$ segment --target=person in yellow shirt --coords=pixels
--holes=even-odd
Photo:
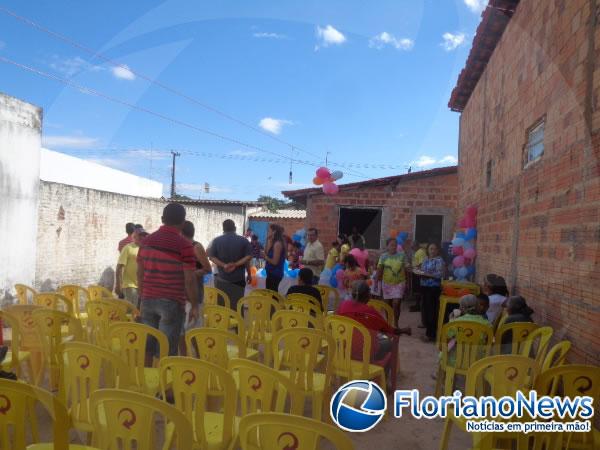
[[[137,261],[137,257],[141,242],[148,233],[140,227],[135,229],[133,236],[133,242],[128,244],[122,249],[117,263],[115,293],[120,296],[124,296],[124,298],[134,306],[139,308],[139,297],[137,279],[137,272],[138,266]]]
[[[342,264],[344,264],[346,255],[348,255],[351,249],[351,247],[347,237],[345,234],[340,234],[337,239],[337,240],[340,244],[339,257],[338,262]]]
[[[418,269],[426,258],[427,256],[427,250],[426,252],[427,245],[426,243],[422,244],[415,240],[413,243],[413,250],[415,250],[412,260],[412,267]]]
[[[330,250],[329,250],[325,265],[325,268],[331,270],[337,263],[339,259],[340,251],[340,244],[337,240],[331,243],[332,247]]]
[[[427,256],[427,243],[420,243],[415,239],[412,245],[412,249],[414,252],[412,259],[412,269],[420,269],[423,262]],[[421,298],[420,287],[420,278],[412,272],[411,274],[411,291],[412,296],[415,300],[415,304],[410,307],[410,312],[417,312],[421,310],[420,302]]]

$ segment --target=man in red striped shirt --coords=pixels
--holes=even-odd
[[[185,315],[185,303],[187,298],[191,305],[189,316],[190,323],[198,318],[197,287],[195,279],[196,261],[193,247],[190,241],[180,235],[186,216],[185,208],[180,203],[170,203],[164,208],[162,218],[163,226],[157,231],[146,237],[138,254],[138,287],[141,299],[141,322],[158,329],[166,335],[169,341],[169,355],[177,355],[178,342]],[[149,353],[157,353],[152,349],[148,349]]]

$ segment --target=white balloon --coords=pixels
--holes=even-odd
[[[337,180],[341,179],[343,177],[343,173],[340,171],[335,171],[331,173],[331,177],[334,181]]]

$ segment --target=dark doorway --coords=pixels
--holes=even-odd
[[[353,227],[357,227],[359,233],[363,235],[365,239],[367,249],[379,249],[381,242],[381,222],[382,210],[373,208],[344,208],[340,208],[339,227],[339,233],[350,235]]]
[[[439,245],[441,244],[443,232],[443,215],[416,215],[415,232],[415,237],[418,242],[433,242]]]

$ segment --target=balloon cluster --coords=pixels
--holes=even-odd
[[[299,229],[293,234],[291,238],[293,242],[298,242],[302,246],[302,250],[304,248],[306,240],[306,233],[305,229]]]
[[[408,232],[404,231],[402,231],[398,233],[392,233],[397,235],[394,237],[396,238],[397,248],[398,251],[403,251],[404,245],[408,236]]]
[[[476,223],[477,225],[477,209],[474,205],[466,209],[465,215],[460,219],[458,223],[460,230],[455,233],[455,237],[452,241],[452,247],[451,252],[454,257],[452,263],[454,270],[454,275],[457,280],[462,281],[475,274],[475,267],[474,263],[476,258],[475,241],[477,234]]]
[[[324,194],[329,195],[333,195],[338,194],[339,188],[335,182],[343,177],[343,173],[340,171],[336,171],[330,172],[328,168],[324,167],[320,167],[316,172],[316,175],[313,179],[313,183],[316,185],[322,185],[322,189]]]

